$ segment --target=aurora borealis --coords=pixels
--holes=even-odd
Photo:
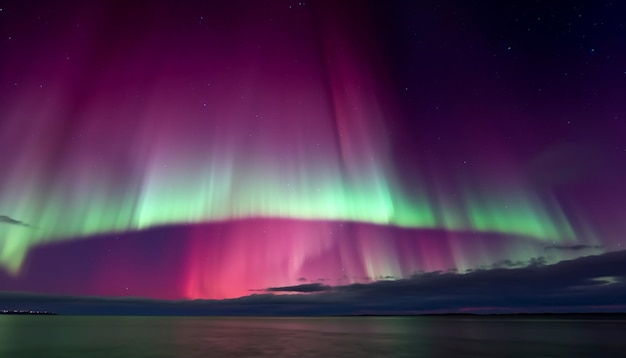
[[[589,254],[620,250],[626,229],[624,205],[626,174],[626,106],[623,102],[626,79],[626,47],[622,5],[605,2],[569,2],[564,5],[465,3],[354,1],[275,1],[259,3],[248,1],[130,1],[3,3],[0,13],[0,218],[0,290],[157,298],[234,298],[268,288],[311,283],[334,285],[401,279],[420,271],[453,270],[457,272],[507,263],[514,266],[540,258],[550,263]]]

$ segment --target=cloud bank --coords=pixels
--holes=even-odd
[[[594,256],[583,257],[550,265],[531,263],[524,267],[506,266],[475,270],[467,273],[443,272],[422,273],[406,279],[339,286],[330,286],[319,283],[307,283],[293,286],[265,288],[262,292],[239,298],[222,300],[191,300],[167,301],[132,298],[74,297],[16,293],[0,293],[0,309],[37,309],[54,311],[65,314],[140,314],[187,315],[332,315],[363,314],[405,314],[439,312],[545,312],[626,311],[626,251],[616,251]]]
[[[0,224],[6,224],[22,226],[26,227],[30,227],[32,226],[22,221],[14,219],[6,215],[0,215]]]

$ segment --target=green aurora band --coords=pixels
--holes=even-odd
[[[578,233],[555,200],[546,201],[521,190],[492,191],[489,197],[465,195],[462,201],[440,200],[444,195],[426,191],[419,197],[409,197],[396,187],[392,186],[384,175],[376,172],[365,173],[359,181],[328,175],[315,177],[312,173],[293,176],[289,180],[278,176],[278,171],[255,173],[238,171],[236,176],[232,170],[214,170],[222,175],[216,175],[207,170],[197,175],[182,175],[186,171],[155,172],[136,190],[117,191],[93,173],[72,185],[59,185],[44,196],[41,190],[27,190],[2,197],[0,212],[12,212],[12,217],[26,224],[5,223],[0,226],[0,263],[12,272],[18,272],[28,250],[35,245],[101,234],[137,230],[166,225],[204,223],[251,218],[280,218],[304,220],[349,221],[421,229],[434,229],[504,234],[528,237],[544,242],[578,242],[583,236],[585,241],[594,240],[591,230]],[[19,203],[11,208],[4,203]]]

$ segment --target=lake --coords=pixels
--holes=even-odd
[[[596,320],[517,318],[441,317],[280,317],[272,318],[210,317],[13,316],[0,316],[0,357],[31,357],[35,358],[50,357],[126,357],[130,358],[151,357],[439,357],[534,357],[570,358],[575,357],[626,357],[626,320]]]

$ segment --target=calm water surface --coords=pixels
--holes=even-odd
[[[432,317],[366,317],[344,318],[227,318],[205,317],[100,317],[75,316],[0,316],[0,358],[25,357],[126,357],[130,358],[151,357],[403,357],[564,357],[626,357],[626,321],[452,318]]]

